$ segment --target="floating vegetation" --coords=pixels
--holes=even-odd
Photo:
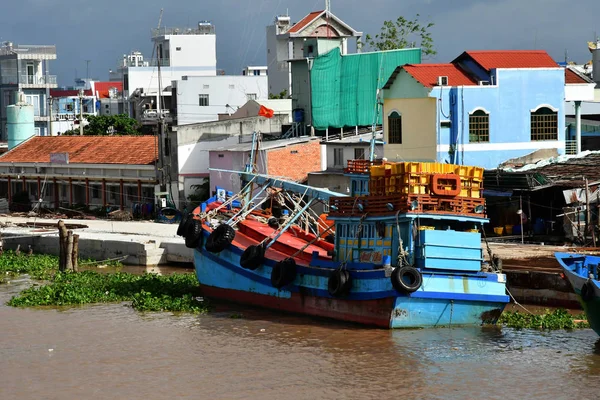
[[[200,296],[200,291],[196,276],[192,273],[173,274],[168,276],[149,274],[137,275],[123,272],[109,273],[101,273],[94,271],[72,272],[58,272],[58,256],[17,254],[13,252],[4,252],[0,257],[0,279],[28,274],[32,279],[47,281],[47,284],[26,289],[9,301],[7,305],[20,307],[79,305],[97,303],[131,302],[132,307],[141,311],[164,311],[201,313],[207,311],[208,305]],[[90,260],[81,260],[80,266],[97,263]],[[120,266],[119,263],[111,262],[110,266]]]
[[[564,329],[568,330],[584,328],[589,328],[585,314],[574,315],[570,314],[564,309],[557,309],[552,311],[547,309],[545,313],[539,315],[524,313],[517,311],[512,312],[506,311],[499,317],[498,324],[519,330],[524,329],[553,330]]]
[[[109,303],[131,301],[134,308],[141,311],[166,311],[199,313],[207,311],[207,306],[204,301],[199,301],[196,297],[200,295],[199,288],[195,275],[191,273],[162,276],[154,274],[137,275],[121,272],[104,274],[92,271],[82,272],[58,272],[54,275],[49,284],[27,289],[11,299],[7,304],[13,306],[54,306],[77,305],[96,303]]]

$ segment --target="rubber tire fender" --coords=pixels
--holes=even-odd
[[[391,275],[391,281],[394,288],[398,292],[407,294],[412,293],[416,291],[421,287],[422,283],[422,276],[420,272],[415,268],[411,266],[404,266],[395,268]],[[409,278],[406,280],[403,278]]]
[[[297,273],[297,266],[295,260],[291,258],[287,258],[287,259],[277,262],[274,266],[271,273],[271,282],[273,287],[280,289],[294,281]]]
[[[186,213],[188,214],[183,215],[176,232],[178,236],[183,236],[184,238],[187,231],[189,222],[191,222],[192,216],[190,213]]]
[[[200,221],[196,220],[197,219],[193,219],[189,221],[188,220],[187,229],[184,236],[185,238],[185,243],[186,247],[191,248],[196,248],[201,245],[203,232],[202,227]]]
[[[352,282],[350,274],[347,270],[338,268],[331,273],[328,280],[328,291],[331,296],[336,297],[346,297],[350,292]]]
[[[213,253],[218,253],[226,249],[233,241],[236,233],[234,228],[227,224],[223,223],[213,230],[207,239],[205,246],[206,250]]]
[[[240,267],[251,270],[255,270],[263,263],[265,250],[263,246],[259,244],[260,245],[252,245],[247,247],[242,254],[240,260]]]
[[[588,279],[583,285],[581,289],[581,299],[587,302],[590,301],[595,297],[594,292],[594,284],[589,280]]]

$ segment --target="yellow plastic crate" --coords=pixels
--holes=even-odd
[[[373,177],[385,176],[385,168],[384,166],[374,165],[370,167],[370,175]]]

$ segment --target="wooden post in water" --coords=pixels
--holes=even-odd
[[[72,256],[73,250],[73,232],[72,230],[68,230],[67,235],[67,241],[66,250],[65,254],[66,262],[65,266],[66,270],[73,270]]]
[[[79,235],[74,233],[73,237],[73,241],[72,262],[72,267],[74,272],[78,272],[78,247]]]
[[[67,230],[65,225],[63,221],[59,220],[58,224],[59,238],[59,271],[64,272],[66,268],[66,248]]]

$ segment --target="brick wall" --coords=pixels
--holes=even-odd
[[[321,170],[321,146],[319,140],[311,140],[310,142],[291,145],[281,148],[269,150],[267,154],[268,175],[284,177],[291,180],[300,181],[307,179],[308,173]]]

